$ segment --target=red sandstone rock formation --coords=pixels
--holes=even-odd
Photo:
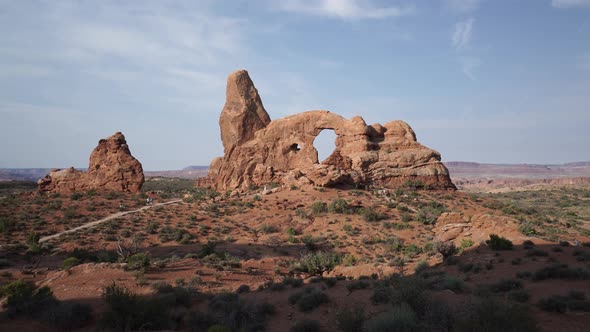
[[[455,212],[445,212],[440,215],[437,220],[433,229],[436,239],[443,242],[454,241],[458,244],[460,240],[468,238],[478,243],[489,239],[489,234],[499,234],[513,241],[521,242],[528,238],[517,231],[519,223],[516,219],[505,216],[498,216],[485,213],[476,213],[472,215],[465,215]]]
[[[310,111],[289,116],[271,122],[257,92],[245,69],[230,74],[228,78],[226,102],[220,118],[221,135],[224,146],[225,155],[212,161],[209,170],[210,181],[217,190],[245,189],[252,185],[258,186],[273,182],[289,185],[313,185],[330,187],[348,185],[398,187],[410,180],[417,180],[434,188],[454,188],[439,153],[418,143],[412,129],[404,121],[393,121],[384,125],[376,124],[368,126],[360,116],[347,119],[325,110]],[[333,129],[337,135],[335,151],[324,161],[319,164],[317,151],[313,145],[313,141],[323,129]]]
[[[140,162],[132,156],[123,134],[118,132],[113,135],[105,139],[101,139],[96,147],[91,154],[88,172],[79,171],[73,168],[55,170],[51,172],[42,179],[38,181],[39,187],[38,192],[56,192],[66,194],[77,192],[82,192],[94,189],[98,191],[119,191],[136,193],[140,191],[144,181],[144,176],[142,166]]]

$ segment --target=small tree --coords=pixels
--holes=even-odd
[[[340,262],[340,255],[322,251],[316,252],[309,252],[302,255],[300,262],[301,265],[304,270],[305,271],[312,275],[321,276],[325,272],[329,272],[335,268]]]
[[[150,260],[149,255],[148,255],[144,253],[138,253],[128,257],[127,264],[127,269],[130,270],[141,270],[147,268],[150,264]]]
[[[117,253],[121,261],[125,262],[131,256],[137,253],[141,244],[142,240],[140,237],[135,236],[131,241],[127,241],[123,240],[119,237],[117,240]]]
[[[438,241],[435,244],[435,250],[443,255],[443,259],[445,260],[450,257],[457,253],[457,248],[454,242],[450,241],[446,242]]]
[[[39,234],[35,232],[31,232],[27,237],[27,238],[26,242],[28,246],[30,251],[33,253],[38,253],[41,251],[41,247],[39,243],[40,239],[40,235]]]

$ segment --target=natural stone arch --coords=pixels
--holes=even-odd
[[[318,135],[314,139],[313,144],[318,154],[318,162],[323,163],[329,159],[331,155],[335,153],[337,148],[336,143],[338,136],[333,129],[322,129]]]
[[[225,153],[223,158],[212,161],[209,173],[214,187],[218,190],[245,189],[251,184],[260,185],[273,182],[296,186],[310,184],[318,186],[339,186],[344,185],[397,187],[409,179],[418,180],[434,188],[454,188],[446,168],[440,161],[440,154],[418,143],[412,129],[404,121],[393,121],[384,125],[376,124],[368,126],[360,115],[349,119],[325,110],[308,111],[267,122],[268,115],[262,105],[261,100],[246,71],[242,70],[231,74],[228,80],[226,103],[221,115],[220,123]],[[322,130],[333,130],[335,134],[335,148],[332,154],[320,164],[317,151],[313,143]]]

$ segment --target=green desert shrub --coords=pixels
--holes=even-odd
[[[153,220],[149,220],[146,225],[146,232],[150,234],[156,234],[158,230],[159,226],[159,224],[157,221]]]
[[[267,303],[261,303],[243,300],[237,293],[221,293],[212,297],[209,303],[209,309],[211,317],[213,317],[216,323],[226,327],[231,331],[260,331],[264,330],[264,326],[267,318],[275,312],[275,307]]]
[[[379,287],[376,287],[373,291],[371,298],[370,298],[373,304],[384,304],[390,302],[392,298],[394,292],[392,288],[387,286],[383,286]]]
[[[321,201],[314,201],[316,202],[312,203],[311,210],[313,214],[318,215],[324,213],[328,211],[328,208],[326,203]]]
[[[521,281],[512,279],[502,279],[497,282],[490,285],[489,287],[492,292],[495,293],[509,292],[509,291],[521,289],[523,288],[522,283]]]
[[[32,283],[21,280],[18,280],[0,287],[0,298],[6,298],[4,305],[6,312],[9,317],[14,317],[20,315],[25,315],[36,318],[42,312],[48,308],[56,305],[57,301],[49,287],[46,286],[38,288]]]
[[[329,297],[325,293],[318,289],[314,287],[307,287],[302,290],[292,294],[288,299],[289,304],[296,305],[299,311],[305,312],[309,312],[320,306],[321,304],[329,302]]]
[[[357,258],[352,254],[349,253],[345,255],[342,260],[342,264],[345,266],[352,266],[356,265],[357,261]]]
[[[186,229],[178,227],[165,226],[160,229],[158,236],[159,240],[164,243],[167,242],[174,241],[181,244],[188,243],[191,237],[191,235]]]
[[[277,228],[271,225],[265,224],[263,224],[260,228],[260,232],[262,232],[264,234],[269,234],[277,232],[278,230]]]
[[[425,225],[434,225],[439,217],[446,209],[444,205],[438,202],[432,201],[425,206],[421,209],[420,209],[416,215],[416,220],[420,222]]]
[[[303,254],[299,262],[300,265],[304,272],[314,275],[321,276],[325,272],[329,272],[332,270],[340,263],[341,259],[340,255],[324,251],[318,251],[316,252],[310,252]]]
[[[444,289],[448,289],[454,292],[460,292],[464,290],[466,286],[462,279],[452,276],[446,276],[444,279],[443,283],[443,287]]]
[[[539,281],[549,279],[558,279],[581,280],[585,280],[590,279],[590,272],[584,268],[578,267],[570,267],[566,264],[561,264],[557,263],[547,267],[542,268],[533,273],[532,280]]]
[[[378,332],[395,331],[406,332],[417,331],[418,327],[418,318],[416,314],[409,305],[403,303],[396,306],[391,310],[366,321],[365,326],[365,331],[370,332]]]
[[[315,320],[305,319],[304,320],[300,320],[295,322],[289,331],[292,332],[317,332],[321,331],[319,322]]]
[[[422,315],[425,311],[431,299],[426,291],[428,287],[427,283],[423,278],[415,276],[409,276],[407,277],[397,277],[392,280],[393,286],[393,292],[391,298],[392,304],[397,305],[404,303],[408,304],[418,315]]]
[[[17,223],[15,220],[2,217],[4,218],[0,218],[0,233],[8,233],[14,229],[16,228]]]
[[[538,330],[534,318],[526,306],[515,304],[507,304],[496,301],[492,299],[485,299],[480,302],[468,307],[469,309],[467,313],[458,319],[454,330],[461,332],[480,331],[505,331],[532,332]]]
[[[39,243],[40,238],[40,234],[39,234],[35,232],[30,232],[32,233],[29,233],[26,240],[26,244],[28,245],[28,250],[32,253],[36,254],[41,252],[42,248]]]
[[[460,248],[463,250],[471,247],[475,244],[474,243],[472,239],[464,238],[461,242]]]
[[[370,287],[370,283],[368,281],[364,280],[355,280],[346,285],[347,290],[350,292],[354,291],[352,290],[366,289]]]
[[[309,235],[304,235],[301,239],[301,241],[305,246],[307,250],[312,251],[319,249],[324,239],[320,237],[315,237],[311,235],[307,234]]]
[[[81,328],[88,324],[92,318],[92,310],[89,305],[77,303],[60,302],[55,305],[51,306],[42,314],[41,321],[46,325],[51,326],[60,331],[69,331]]]
[[[328,208],[328,212],[333,213],[345,214],[349,214],[352,213],[352,208],[349,207],[347,201],[341,198],[337,198],[333,200],[329,204]]]
[[[538,305],[541,310],[553,312],[564,313],[568,311],[579,311],[590,312],[590,301],[587,300],[585,294],[580,291],[571,291],[566,295],[553,295],[547,298],[540,299]]]
[[[139,270],[144,269],[150,266],[150,258],[148,254],[144,253],[136,253],[138,254],[131,255],[127,260],[127,264],[126,268],[129,270]]]
[[[435,251],[441,254],[445,260],[450,257],[454,256],[458,251],[458,250],[455,244],[451,241],[447,242],[446,242],[439,241],[435,242],[434,247]]]
[[[207,332],[231,332],[231,330],[225,326],[223,325],[217,324],[210,326],[207,330]]]
[[[66,258],[63,262],[62,267],[64,270],[68,270],[77,265],[81,263],[79,259],[75,257],[68,257],[70,258]]]
[[[424,261],[420,261],[416,266],[414,269],[414,270],[416,274],[420,274],[428,270],[429,266],[428,262]]]
[[[79,192],[75,192],[71,194],[70,199],[73,200],[77,200],[81,199],[84,195],[84,194]]]
[[[365,207],[367,208],[363,208],[359,209],[358,213],[363,217],[365,221],[370,222],[374,222],[379,221],[385,218],[385,215],[377,211],[378,210],[374,207]]]
[[[497,251],[500,250],[512,250],[513,248],[513,243],[509,240],[503,237],[499,236],[495,234],[490,234],[490,239],[486,240],[486,244],[492,249]]]
[[[113,283],[105,288],[103,292],[103,297],[107,305],[107,309],[98,321],[98,330],[124,331],[145,329],[156,330],[161,330],[175,328],[170,313],[171,306],[160,297],[148,298],[141,298],[126,288]]]
[[[362,331],[364,323],[366,319],[364,310],[361,306],[357,306],[353,308],[345,308],[337,311],[335,316],[336,320],[336,325],[339,331],[346,332],[353,332]]]
[[[287,277],[282,280],[282,284],[285,285],[289,285],[293,288],[297,288],[302,286],[304,282],[304,280],[300,278],[295,278]]]

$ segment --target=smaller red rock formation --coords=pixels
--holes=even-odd
[[[142,166],[140,162],[132,156],[124,136],[120,131],[105,139],[100,140],[97,147],[91,152],[88,172],[79,171],[73,168],[54,170],[38,181],[38,192],[53,192],[65,194],[69,194],[75,192],[83,192],[93,189],[99,191],[116,191],[136,193],[140,191],[144,181],[144,176]]]
[[[466,238],[471,239],[477,243],[487,240],[490,234],[499,234],[513,241],[519,242],[529,238],[517,232],[519,221],[513,218],[505,216],[498,216],[485,213],[476,213],[472,215],[465,215],[455,212],[445,212],[440,215],[437,220],[433,230],[436,239],[443,242],[454,241],[458,244],[459,240]]]

